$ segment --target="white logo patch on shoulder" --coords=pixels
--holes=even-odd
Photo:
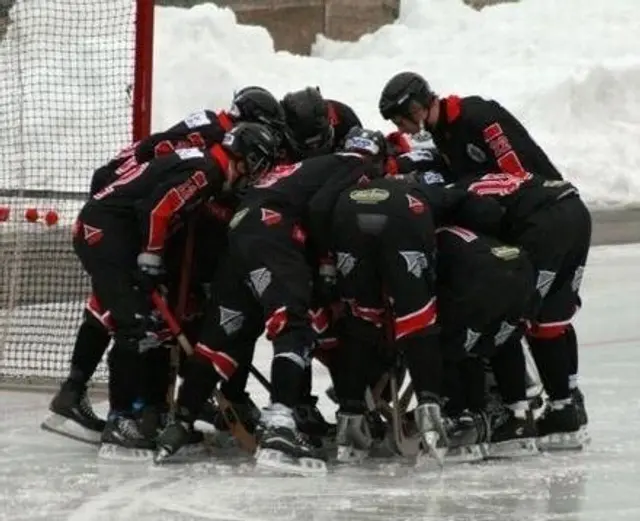
[[[174,151],[181,159],[185,160],[204,157],[203,153],[200,149],[196,148],[187,148],[183,149],[178,149]]]
[[[185,118],[184,122],[187,127],[191,129],[201,127],[207,125],[211,123],[211,121],[204,110],[202,110],[191,114]]]

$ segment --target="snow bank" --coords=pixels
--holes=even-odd
[[[319,36],[311,58],[274,51],[272,39],[263,28],[237,25],[233,12],[206,3],[187,10],[175,8],[157,8],[154,84],[153,129],[169,127],[188,112],[204,107],[227,108],[233,90],[248,84],[261,84],[278,95],[308,85],[320,85],[326,97],[335,97],[352,105],[367,125],[389,131],[390,125],[379,118],[376,107],[379,93],[387,78],[401,70],[411,69],[423,73],[439,93],[478,94],[497,99],[519,116],[565,174],[580,187],[586,200],[593,206],[602,206],[640,203],[640,43],[640,3],[636,0],[524,0],[516,4],[505,4],[477,12],[454,0],[403,0],[399,21],[353,43],[335,42]],[[30,176],[29,185],[38,188],[64,185],[65,189],[86,189],[86,172],[76,171],[75,177],[61,183],[46,176]],[[52,172],[74,167],[72,150],[76,145],[67,138],[61,141],[69,152],[67,158],[57,158]],[[37,52],[34,42],[23,42],[24,52]],[[122,45],[121,41],[100,41],[102,47]],[[22,0],[23,10],[40,2]],[[5,184],[6,174],[0,169],[0,183]],[[95,92],[85,99],[89,109]],[[25,132],[29,133],[32,120],[27,119]],[[114,89],[113,85],[106,85],[104,94]],[[26,149],[27,164],[33,154]],[[75,101],[83,95],[75,89]]]

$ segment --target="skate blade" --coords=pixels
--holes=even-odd
[[[52,412],[41,424],[41,429],[78,441],[95,445],[100,444],[101,432],[91,430],[81,425],[72,419],[60,415]]]
[[[445,455],[445,464],[457,464],[478,462],[484,460],[488,451],[486,444],[475,444],[471,445],[465,445],[448,449]]]
[[[487,457],[490,459],[502,459],[530,457],[539,454],[539,451],[536,438],[523,438],[489,444]]]
[[[150,449],[144,449],[128,448],[113,444],[107,443],[102,443],[98,452],[98,458],[100,459],[114,461],[120,461],[141,462],[146,461],[150,462],[154,460],[154,451]]]
[[[442,470],[444,466],[447,450],[444,446],[443,448],[429,448],[427,451],[421,452],[416,456],[415,468],[422,471]]]
[[[358,449],[354,447],[350,446],[344,446],[338,445],[337,448],[336,458],[336,462],[340,464],[359,464],[363,462],[368,457],[369,453],[369,449]]]
[[[325,462],[321,460],[309,458],[293,458],[286,455],[279,451],[268,449],[258,449],[256,456],[256,468],[280,474],[288,475],[309,476],[322,476],[327,474],[327,467]]]
[[[545,451],[562,451],[581,450],[591,443],[591,439],[586,427],[582,426],[577,432],[563,433],[556,433],[545,436],[539,438],[537,443],[540,450]]]

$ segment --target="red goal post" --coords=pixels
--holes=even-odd
[[[71,224],[87,196],[92,172],[130,142],[149,135],[151,120],[154,0],[9,0],[9,9],[0,12],[5,30],[0,33],[0,234],[0,387],[31,385],[52,388],[67,376],[72,349],[90,286],[71,247]],[[95,375],[94,382],[103,382],[107,376],[103,362]]]

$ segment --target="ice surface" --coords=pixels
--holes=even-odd
[[[268,521],[631,521],[640,520],[640,442],[637,435],[640,431],[640,336],[637,329],[640,288],[640,245],[594,248],[584,280],[584,307],[576,323],[581,345],[581,385],[586,395],[593,443],[582,453],[545,455],[522,462],[485,463],[447,468],[443,474],[423,473],[398,465],[366,470],[340,470],[324,478],[258,477],[248,464],[209,461],[189,465],[177,464],[157,468],[147,464],[97,463],[95,449],[39,430],[50,396],[34,393],[0,392],[0,521],[161,521],[165,520]],[[321,407],[330,418],[333,410],[323,394],[328,381],[326,373],[320,369],[315,373],[314,390],[321,395]],[[257,365],[264,370],[271,351],[266,344],[257,348]],[[266,396],[254,381],[250,385],[259,403],[265,404]]]
[[[238,25],[232,12],[209,3],[189,9],[156,8],[154,61],[153,128],[157,130],[171,126],[191,111],[206,107],[216,109],[228,107],[232,91],[248,84],[262,84],[277,95],[309,85],[320,85],[324,94],[350,103],[369,127],[392,128],[377,113],[377,98],[386,80],[399,70],[412,69],[424,73],[439,93],[478,94],[497,98],[521,119],[569,179],[577,183],[586,201],[593,206],[640,202],[640,40],[640,3],[636,0],[528,0],[475,11],[458,0],[402,0],[399,20],[354,43],[332,42],[320,37],[310,58],[275,52],[268,32],[260,27]],[[88,40],[81,27],[71,34],[78,40],[68,49],[78,57],[67,68],[81,70],[84,59],[93,79],[83,87],[75,84],[73,76],[43,72],[42,46],[57,39],[47,21],[55,3],[39,0],[19,0],[15,5],[21,21],[10,25],[6,43],[0,43],[0,68],[15,103],[1,105],[8,112],[0,115],[0,146],[10,154],[24,153],[25,187],[86,191],[89,171],[115,153],[127,128],[109,128],[109,139],[92,129],[102,142],[92,144],[93,164],[80,142],[67,136],[81,116],[87,121],[103,122],[99,100],[114,99],[119,111],[126,111],[129,68],[120,66],[122,78],[113,78],[113,66],[102,68],[96,58],[97,51],[124,50],[126,24],[120,22],[111,39]],[[41,118],[34,117],[41,104],[61,100],[69,105],[69,114],[43,126]],[[82,0],[93,16],[114,17],[107,9],[130,4],[130,0]],[[20,185],[24,178],[2,170],[6,164],[0,163],[0,184]],[[82,161],[65,160],[65,154],[51,158],[46,148],[67,151],[68,158],[83,157]],[[15,134],[21,106],[24,110],[22,137]],[[19,76],[16,52],[21,51],[23,74]],[[43,96],[41,82],[48,80],[52,90]],[[49,171],[66,173],[64,179],[51,177]],[[37,37],[24,38],[37,25]],[[83,26],[75,17],[67,26]]]

